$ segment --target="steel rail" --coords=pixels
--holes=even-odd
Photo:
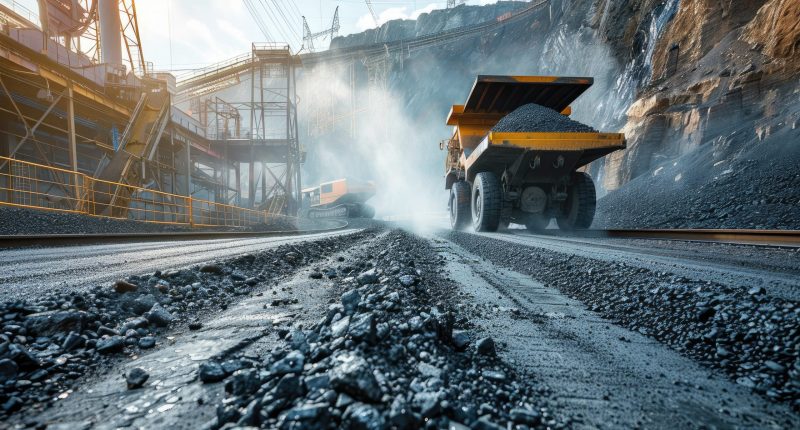
[[[111,233],[32,235],[0,235],[0,249],[9,249],[33,246],[67,246],[72,245],[147,242],[176,241],[186,241],[224,239],[268,237],[291,236],[299,236],[338,231],[343,230],[350,225],[346,220],[339,220],[338,225],[330,228],[276,231],[189,231],[142,233]]]
[[[564,232],[557,230],[546,230],[535,234],[541,234],[547,236],[571,238],[615,238],[638,239],[665,240],[722,243],[778,247],[800,248],[800,230],[767,230],[745,229],[613,229],[601,230],[597,229],[572,232]]]

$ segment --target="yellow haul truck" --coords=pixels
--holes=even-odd
[[[364,203],[375,195],[375,185],[371,182],[364,182],[351,179],[340,179],[334,181],[323,183],[316,187],[304,189],[302,191],[302,200],[303,212],[307,218],[354,217],[373,218],[375,214],[374,208]]]
[[[452,229],[463,229],[471,223],[476,231],[494,231],[511,223],[521,224],[534,231],[546,228],[552,218],[556,218],[559,228],[566,230],[589,228],[594,218],[596,199],[594,183],[589,175],[576,170],[614,151],[625,148],[626,142],[623,134],[597,132],[590,127],[570,120],[571,103],[593,84],[593,79],[584,77],[497,76],[478,76],[464,105],[453,105],[446,122],[455,128],[452,138],[441,143],[441,149],[446,149],[446,187],[450,192],[448,207]]]

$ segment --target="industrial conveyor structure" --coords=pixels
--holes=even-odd
[[[40,0],[38,15],[16,2],[0,3],[0,204],[155,222],[234,226],[263,222],[268,214],[296,215],[300,205],[300,167],[304,157],[298,140],[295,71],[302,64],[285,43],[254,44],[245,61],[211,70],[205,69],[179,79],[169,73],[154,72],[151,64],[144,61],[133,0]]]
[[[555,132],[551,131],[497,132],[491,131],[504,117],[522,106],[533,103],[566,115],[571,113],[570,104],[592,85],[593,78],[525,76],[478,76],[464,105],[453,105],[446,122],[455,127],[454,136],[441,146],[449,152],[446,158],[446,189],[451,190],[448,206],[452,227],[458,230],[471,224],[479,231],[493,231],[508,223],[522,224],[533,230],[544,229],[554,217],[561,229],[582,229],[591,226],[595,209],[595,188],[590,176],[578,169],[605,155],[625,147],[624,134],[595,132]]]

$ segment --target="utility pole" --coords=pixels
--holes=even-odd
[[[323,31],[315,33],[312,33],[308,24],[305,16],[303,16],[303,46],[310,52],[315,52],[314,44],[314,40],[321,37],[323,38],[329,36],[331,41],[337,36],[340,29],[339,10],[338,5],[335,10],[332,22],[331,27]]]

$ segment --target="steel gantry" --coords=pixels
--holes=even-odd
[[[143,55],[134,0],[39,0],[39,14],[20,9],[19,4],[0,3],[0,206],[17,206],[164,223],[235,226],[263,222],[268,218],[267,206],[276,212],[293,213],[299,193],[300,151],[296,136],[296,119],[290,118],[296,108],[293,73],[299,61],[286,50],[255,46],[248,60],[256,68],[259,84],[253,84],[259,97],[238,103],[229,103],[209,89],[206,93],[215,103],[204,103],[208,112],[183,108],[174,76],[168,73],[154,73]],[[263,197],[258,206],[255,198],[241,199],[241,185],[230,186],[229,168],[239,171],[239,162],[262,163],[281,164],[262,171],[281,180],[263,180],[263,188],[274,187],[273,198]],[[279,110],[285,134],[280,139],[268,136],[273,121]],[[242,132],[251,113],[257,118],[261,133]],[[262,208],[258,210],[237,206],[233,203]]]
[[[176,99],[179,106],[189,105],[188,110],[206,127],[210,126],[217,132],[210,135],[211,150],[221,154],[226,161],[222,176],[225,182],[230,180],[227,166],[233,166],[238,200],[245,206],[256,207],[286,214],[295,214],[299,206],[301,166],[305,158],[298,140],[296,69],[301,66],[298,55],[293,55],[288,44],[270,43],[253,43],[249,54],[220,64],[211,66],[184,77],[178,82]],[[230,120],[232,111],[236,112],[239,129],[233,134],[228,127],[222,133],[219,124]],[[242,186],[242,175],[246,181],[246,187]],[[246,175],[241,165],[246,165]],[[230,199],[227,194],[222,198]]]

